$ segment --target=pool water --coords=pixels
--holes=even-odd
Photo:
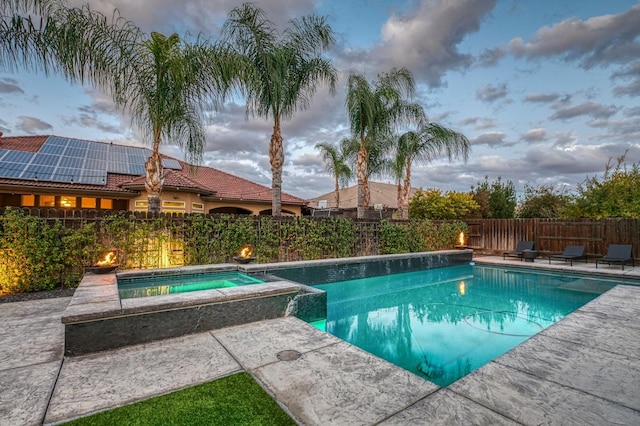
[[[147,276],[128,278],[118,278],[118,290],[121,299],[134,298],[182,293],[195,291],[251,285],[264,283],[264,281],[242,273],[236,272],[217,272],[219,273],[169,275]]]
[[[327,320],[315,325],[336,336],[441,386],[446,386],[508,351],[616,285],[614,280],[555,274],[497,267],[464,265],[319,285],[314,287],[327,291]]]

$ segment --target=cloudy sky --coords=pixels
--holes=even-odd
[[[286,153],[283,187],[286,192],[308,199],[333,190],[333,182],[313,145],[319,142],[336,143],[349,135],[345,105],[346,81],[350,72],[362,73],[372,82],[380,72],[403,66],[411,70],[419,86],[418,100],[432,120],[464,133],[473,145],[468,163],[439,159],[414,169],[412,181],[415,187],[465,191],[486,177],[513,181],[520,192],[526,184],[547,184],[575,186],[589,176],[601,174],[607,161],[627,153],[627,165],[640,160],[640,2],[628,0],[535,0],[297,0],[270,0],[256,2],[279,27],[284,29],[289,19],[312,13],[326,16],[338,40],[329,55],[341,75],[335,97],[320,87],[310,108],[283,124]],[[0,71],[0,130],[7,136],[52,134],[60,136],[134,144],[140,141],[128,118],[115,111],[106,96],[84,87],[70,85],[59,78]],[[246,119],[242,99],[234,99],[221,109],[207,126],[207,147],[203,164],[270,186],[271,175],[267,151],[272,125],[263,119]],[[203,34],[215,39],[228,12],[243,1],[227,0],[91,0],[91,7],[110,16],[115,9],[146,32]],[[162,152],[180,158],[180,150],[167,144]],[[70,5],[84,5],[84,0],[69,0]],[[374,180],[389,182],[388,177]]]

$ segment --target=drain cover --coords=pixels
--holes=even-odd
[[[291,361],[296,360],[301,357],[301,353],[297,351],[293,350],[285,350],[280,352],[276,355],[279,360],[284,361]]]

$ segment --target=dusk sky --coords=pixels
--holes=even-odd
[[[465,134],[473,144],[468,163],[440,159],[413,169],[412,186],[465,192],[484,178],[512,180],[520,193],[526,184],[568,185],[571,190],[588,176],[601,175],[608,160],[627,153],[627,166],[640,160],[640,2],[625,0],[536,1],[526,0],[272,0],[255,2],[283,30],[289,19],[312,13],[326,15],[338,42],[328,54],[340,75],[335,97],[321,85],[310,108],[282,124],[286,155],[283,190],[304,199],[332,191],[334,183],[314,146],[319,142],[337,143],[349,133],[345,102],[347,78],[350,72],[363,73],[371,81],[393,67],[408,67],[418,83],[418,100],[430,119]],[[50,135],[129,144],[141,142],[129,119],[114,109],[107,96],[57,77],[0,71],[0,129],[6,136]],[[246,116],[242,98],[230,100],[207,125],[207,146],[203,164],[270,186],[271,180],[268,151],[272,122]],[[115,8],[147,33],[200,33],[215,40],[229,11],[243,2],[232,0],[89,0],[91,7],[110,16]],[[180,150],[167,141],[161,152],[181,159]],[[69,5],[80,6],[87,1],[71,0]],[[390,178],[373,178],[388,183]]]

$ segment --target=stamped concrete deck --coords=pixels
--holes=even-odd
[[[64,330],[60,318],[70,298],[0,304],[0,425],[25,425],[56,424],[79,416],[149,398],[244,370],[250,373],[298,423],[307,425],[522,424],[640,424],[640,286],[623,285],[613,289],[511,351],[446,388],[441,388],[291,317],[243,325],[76,357],[63,357]],[[279,360],[278,353],[284,350],[294,350],[303,354],[296,361]],[[574,264],[572,271],[596,272],[594,265]],[[621,275],[620,268],[599,265],[598,272]],[[640,267],[625,269],[625,276],[640,278]],[[477,258],[477,262],[503,263],[502,258]],[[548,267],[545,259],[523,266]],[[521,262],[509,260],[504,262],[513,265]],[[565,268],[563,263],[552,268]]]

